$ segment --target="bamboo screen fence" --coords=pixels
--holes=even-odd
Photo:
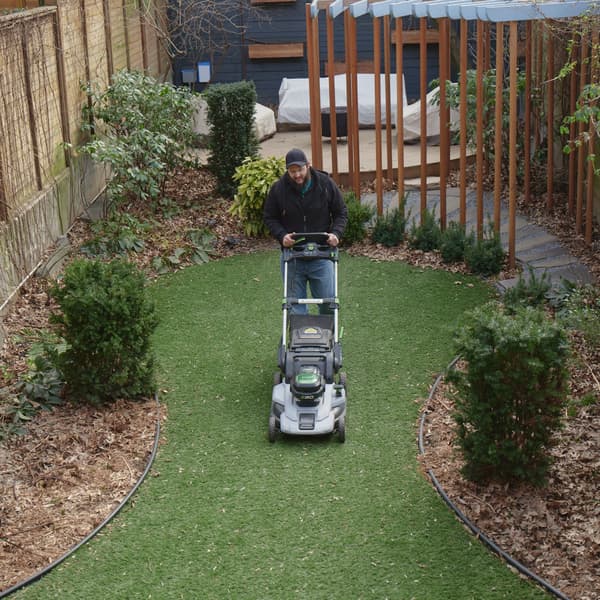
[[[340,0],[329,2],[315,0],[306,6],[307,47],[310,88],[312,162],[319,166],[324,155],[321,134],[319,79],[322,53],[333,63],[333,20],[343,19],[347,93],[348,167],[354,191],[360,190],[360,133],[357,101],[357,19],[370,14],[373,28],[373,69],[375,77],[376,187],[378,213],[382,212],[383,180],[396,178],[399,197],[404,196],[404,174],[403,143],[396,143],[397,168],[393,168],[391,136],[403,141],[403,109],[398,102],[395,126],[389,116],[390,74],[396,72],[397,98],[403,98],[402,55],[405,16],[417,20],[420,63],[419,84],[421,106],[425,106],[428,87],[426,67],[428,27],[434,26],[439,33],[440,123],[440,223],[446,227],[450,137],[449,107],[446,101],[446,83],[454,72],[459,81],[460,223],[465,224],[467,184],[474,183],[477,195],[477,233],[484,234],[484,190],[486,181],[493,180],[494,208],[493,226],[499,230],[501,201],[509,201],[509,263],[515,265],[515,222],[517,198],[530,202],[533,184],[543,183],[547,210],[555,209],[558,183],[565,182],[568,211],[574,222],[574,235],[583,234],[588,244],[592,243],[595,171],[588,155],[593,155],[597,136],[593,118],[586,123],[570,123],[568,137],[559,133],[564,116],[575,111],[577,99],[588,81],[596,82],[598,34],[593,24],[598,22],[596,3],[585,0],[555,2],[503,0],[381,0],[377,2]],[[421,109],[420,126],[421,162],[421,215],[426,210],[427,144],[427,112]],[[335,93],[331,74],[329,78],[332,165],[337,168]],[[469,111],[467,71],[475,71],[475,113]],[[567,155],[562,153],[562,147],[577,136],[588,141]],[[467,182],[467,152],[475,154],[475,181]],[[490,72],[496,81],[493,101],[483,95]],[[467,129],[474,126],[475,134],[467,147]],[[382,156],[382,135],[387,136],[386,157]],[[569,61],[574,67],[569,73],[562,68]],[[567,40],[575,41],[567,54]]]
[[[137,0],[57,0],[56,5],[0,15],[0,222],[7,221],[28,207],[36,193],[45,188],[70,162],[70,152],[66,144],[77,145],[81,140],[82,109],[87,101],[85,86],[88,81],[101,89],[106,86],[112,73],[123,68],[143,70],[157,77],[164,76],[169,68],[169,61],[161,49],[155,30],[146,25]],[[20,5],[22,0],[0,0],[0,8]],[[164,10],[164,4],[160,3],[149,10]]]

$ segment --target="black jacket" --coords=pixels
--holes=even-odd
[[[272,185],[265,202],[263,217],[271,235],[281,243],[283,238],[287,233],[296,232],[326,232],[333,233],[341,240],[348,219],[347,208],[340,190],[328,174],[310,167],[312,186],[302,198],[300,187],[286,173]]]

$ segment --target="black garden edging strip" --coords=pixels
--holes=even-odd
[[[25,580],[5,590],[0,592],[0,599],[5,597],[33,583],[41,578],[69,557],[101,531],[125,506],[147,476],[154,461],[158,448],[160,436],[160,404],[157,395],[156,398],[158,411],[153,448],[144,471],[133,487],[122,501],[105,520],[98,525],[94,530],[64,554],[41,570]]]
[[[521,563],[508,554],[489,538],[473,523],[469,520],[466,516],[449,498],[435,476],[431,468],[427,472],[436,490],[440,495],[444,501],[452,510],[455,514],[476,538],[480,539],[488,548],[501,557],[503,560],[516,569],[522,574],[531,579],[553,595],[561,600],[570,600],[567,596],[555,588],[548,582],[531,571]],[[443,377],[441,373],[435,381],[428,396],[428,402],[423,411],[420,420],[418,436],[418,441],[419,453],[424,456],[425,450],[423,442],[423,430],[428,408],[436,389]],[[449,364],[448,369],[454,368],[459,357],[457,357]]]

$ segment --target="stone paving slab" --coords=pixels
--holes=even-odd
[[[516,238],[515,243],[515,258],[523,268],[523,276],[528,277],[528,266],[533,270],[534,276],[540,278],[544,272],[548,273],[553,285],[560,285],[562,278],[579,284],[595,283],[595,279],[590,270],[562,246],[558,238],[541,227],[529,221],[518,213],[515,217]],[[406,192],[405,210],[409,216],[407,220],[408,227],[420,222],[421,194],[419,190],[410,190]],[[446,196],[447,222],[459,221],[460,213],[460,191],[456,188],[448,188]],[[467,231],[475,230],[477,218],[477,193],[468,189],[466,200]],[[508,248],[509,212],[508,208],[504,202],[501,207],[500,237],[504,248]],[[427,190],[427,209],[439,217],[440,195],[439,190]],[[493,195],[489,192],[484,195],[484,227],[488,226],[494,213]],[[398,207],[398,197],[396,192],[384,192],[383,197],[383,205],[384,213]],[[498,289],[502,291],[515,285],[519,278],[514,278],[498,282]],[[377,201],[376,194],[363,194],[361,201],[376,207]]]

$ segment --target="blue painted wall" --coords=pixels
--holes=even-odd
[[[182,83],[181,69],[194,68],[198,61],[211,60],[211,83],[227,83],[250,79],[255,83],[258,99],[261,104],[274,107],[278,104],[278,91],[283,78],[307,78],[305,1],[299,0],[291,4],[271,4],[259,5],[263,12],[270,18],[269,22],[248,19],[245,40],[235,39],[236,45],[229,48],[227,52],[213,57],[195,56],[191,53],[173,60],[174,83],[178,85]],[[267,43],[284,43],[303,42],[305,49],[304,58],[249,60],[247,48],[248,44]],[[409,102],[419,98],[419,45],[404,45],[404,67],[407,95]],[[373,22],[370,16],[362,16],[357,21],[357,52],[359,60],[373,60]],[[344,60],[343,17],[334,20],[334,46],[335,60]],[[438,45],[428,45],[427,72],[429,81],[438,77]],[[320,54],[322,69],[327,58],[327,48],[325,15],[322,10],[319,15],[320,23]],[[395,46],[391,47],[392,71],[395,71]],[[419,25],[407,19],[404,27],[416,27]],[[192,85],[198,91],[203,90],[203,84]],[[383,54],[380,63],[383,70]]]

